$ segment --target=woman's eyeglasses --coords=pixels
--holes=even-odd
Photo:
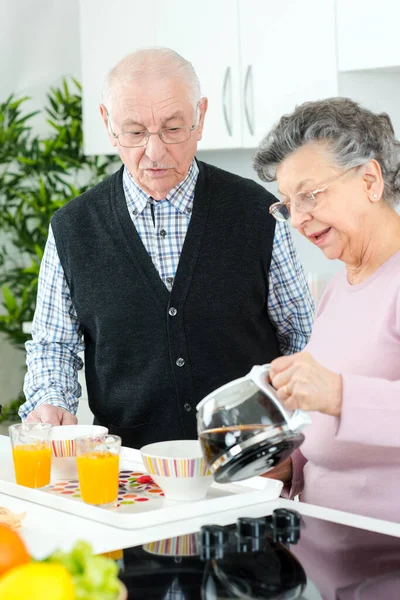
[[[272,216],[278,221],[283,222],[289,220],[291,215],[291,207],[294,206],[297,211],[303,213],[312,212],[318,202],[317,195],[327,190],[331,185],[337,181],[347,173],[356,167],[346,170],[337,177],[321,187],[311,192],[298,192],[293,199],[290,199],[274,203],[270,206],[269,211]]]

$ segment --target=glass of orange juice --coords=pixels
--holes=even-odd
[[[121,444],[121,438],[115,435],[103,434],[103,435],[79,437],[75,439],[76,457],[77,466],[81,497],[84,502],[90,504],[100,506],[110,506],[116,501],[118,496],[119,474],[119,464]]]
[[[9,426],[9,432],[11,441],[16,483],[31,488],[42,488],[48,486],[50,482],[52,452],[51,445],[51,437],[52,425],[48,423],[22,423]]]

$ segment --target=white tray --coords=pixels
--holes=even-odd
[[[15,497],[122,529],[137,529],[223,511],[235,508],[239,508],[277,499],[280,494],[283,485],[280,481],[259,477],[255,477],[236,484],[221,484],[213,483],[205,499],[193,502],[173,502],[167,500],[159,494],[146,493],[145,487],[129,490],[148,497],[148,501],[136,501],[132,504],[123,504],[115,508],[106,509],[85,504],[78,498],[66,497],[47,490],[37,490],[17,485],[15,481],[10,444],[8,438],[0,436],[0,492]],[[121,458],[121,471],[146,472],[138,450],[123,447]]]

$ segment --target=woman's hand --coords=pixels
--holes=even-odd
[[[308,411],[317,411],[334,416],[340,416],[342,401],[342,381],[341,376],[327,369],[321,365],[307,352],[302,352],[287,356],[279,357],[272,362],[269,374],[272,383],[277,391],[277,395],[287,409],[292,411],[298,408]]]
[[[292,461],[291,457],[289,457],[276,467],[269,471],[261,475],[261,476],[282,481],[286,485],[291,483],[292,477]]]

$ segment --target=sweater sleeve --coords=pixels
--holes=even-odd
[[[400,447],[399,423],[400,419],[400,381],[396,381],[353,375],[343,375],[342,410],[336,435],[337,439],[342,441],[353,442],[374,446],[393,447]]]

